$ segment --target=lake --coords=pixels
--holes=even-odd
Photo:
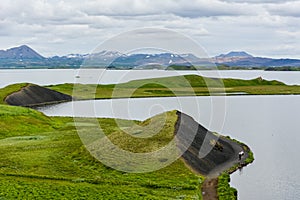
[[[103,84],[107,84],[125,82],[138,79],[152,78],[191,74],[195,74],[210,77],[232,78],[249,79],[260,77],[269,80],[278,80],[290,85],[296,84],[300,84],[300,72],[281,72],[254,70],[224,70],[216,71],[212,70],[202,71],[176,71],[154,70],[114,70],[92,69],[24,69],[16,70],[9,69],[7,70],[0,70],[0,88],[15,83],[29,82],[40,85],[46,85],[68,83],[75,83],[93,84],[98,83]],[[74,78],[78,76],[81,78]]]
[[[233,173],[231,184],[238,189],[239,199],[246,200],[261,199],[268,200],[297,199],[300,195],[299,171],[300,163],[298,152],[300,152],[299,122],[300,116],[300,96],[278,96],[230,96],[225,98],[225,108],[221,108],[224,102],[224,97],[183,97],[123,99],[107,100],[85,101],[71,102],[40,108],[41,111],[50,116],[73,116],[73,108],[75,111],[75,115],[83,117],[107,117],[142,120],[150,117],[162,112],[176,109],[182,111],[191,116],[198,122],[209,129],[232,137],[248,144],[253,151],[255,156],[255,162],[241,171]],[[220,114],[220,108],[225,110],[226,115]],[[199,106],[199,110],[194,108]]]
[[[254,152],[255,162],[241,171],[231,175],[231,184],[238,189],[238,198],[244,200],[263,199],[267,200],[296,199],[300,196],[300,175],[298,171],[300,164],[298,152],[300,152],[298,123],[300,118],[300,96],[243,96],[209,97],[149,98],[85,101],[71,102],[40,108],[45,114],[53,116],[74,116],[73,107],[77,116],[118,117],[118,118],[143,120],[154,115],[165,111],[177,109],[190,115],[197,121],[212,131],[216,131],[224,135],[229,135],[249,145]],[[42,70],[0,70],[0,87],[19,82],[28,82],[45,85],[76,82],[81,83],[100,83],[105,84],[123,82],[136,79],[170,76],[185,74],[197,74],[212,77],[219,77],[249,79],[260,77],[270,80],[276,79],[287,84],[300,84],[300,72],[279,72],[251,71],[171,71],[149,70],[108,71],[102,70],[74,70],[64,69],[50,70],[44,69]]]

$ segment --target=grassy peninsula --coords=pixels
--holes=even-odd
[[[14,199],[18,198],[27,199],[80,199],[84,198],[97,199],[199,199],[201,195],[200,190],[200,184],[203,180],[202,176],[196,175],[189,170],[181,160],[176,161],[168,167],[155,172],[143,174],[136,174],[120,172],[105,166],[98,161],[94,159],[84,147],[78,135],[72,118],[52,117],[48,117],[37,111],[27,108],[3,105],[0,105],[0,150],[1,154],[0,163],[0,197],[6,199]],[[99,123],[104,127],[106,134],[111,136],[118,144],[122,144],[124,149],[132,149],[132,143],[128,141],[128,137],[115,137],[115,135],[125,135],[116,125],[114,119],[99,119]],[[167,141],[173,136],[173,132],[168,129],[163,129],[160,137],[147,142],[147,148],[155,148],[161,146],[160,141]],[[166,125],[171,127],[174,122],[174,112],[168,115],[169,120]],[[135,151],[144,151],[145,145],[140,145],[136,140]],[[88,131],[92,131],[93,127],[81,125]],[[136,122],[139,125],[144,126],[149,122]],[[131,122],[126,120],[121,120],[124,125]]]
[[[73,118],[59,117],[48,117],[41,113],[30,108],[7,105],[6,97],[22,90],[32,84],[23,83],[8,86],[0,90],[0,151],[1,155],[0,162],[0,198],[9,199],[21,198],[38,199],[85,199],[111,199],[202,199],[202,185],[207,179],[203,174],[197,173],[188,165],[186,158],[193,157],[192,148],[184,159],[179,159],[167,167],[151,173],[139,174],[120,172],[104,165],[91,156],[82,143],[78,135]],[[121,95],[113,98],[127,97],[127,91],[133,91],[133,97],[169,96],[184,96],[193,93],[200,95],[209,95],[206,86],[207,81],[211,81],[210,85],[214,86],[213,91],[221,91],[220,80],[215,79],[203,80],[206,78],[195,76],[184,76],[134,81],[118,85],[96,85],[96,98],[111,98],[114,90],[119,90]],[[164,146],[174,137],[174,131],[178,120],[176,112],[167,112],[167,120],[160,133],[154,137],[147,139],[133,138],[120,129],[114,119],[97,119],[106,134],[112,141],[123,149],[135,152],[143,152],[154,151]],[[248,81],[230,79],[224,82],[226,89],[242,87],[249,88],[251,84],[256,84],[263,88],[270,87],[274,93],[274,87],[291,87],[275,81],[256,80]],[[95,85],[77,85],[79,90],[75,99],[88,99],[93,98]],[[73,94],[73,84],[63,84],[46,87],[65,94]],[[161,120],[159,115],[142,122],[134,121],[138,126],[147,126],[150,121]],[[83,122],[80,128],[87,132],[95,131],[93,126]],[[219,193],[223,198],[235,198],[236,193]],[[125,120],[119,120],[123,127],[129,127],[133,121]],[[245,158],[245,162],[253,162],[253,157]],[[235,170],[240,166],[234,165],[231,171]],[[224,183],[220,181],[220,189]],[[223,179],[228,184],[228,179]],[[230,142],[224,138],[224,142]]]
[[[5,105],[0,105],[0,151],[1,155],[0,162],[0,197],[7,199],[23,198],[30,199],[79,199],[83,198],[112,199],[202,199],[201,188],[206,179],[203,175],[192,172],[183,159],[179,159],[167,167],[151,173],[139,174],[120,172],[104,165],[91,156],[82,143],[78,135],[73,119],[64,117],[48,117],[38,111],[28,108]],[[97,119],[107,136],[116,144],[125,149],[136,152],[143,152],[154,151],[162,147],[174,137],[174,131],[177,118],[176,111],[167,112],[165,126],[155,137],[144,139],[131,137],[118,127],[114,119]],[[135,125],[146,126],[156,120],[161,122],[161,114],[142,122],[134,120]],[[94,127],[81,121],[80,128],[86,131],[94,131]],[[132,122],[128,120],[119,120],[123,127],[129,126]],[[228,192],[228,199],[232,194]]]
[[[300,85],[295,85],[291,86],[275,80],[271,81],[265,80],[261,78],[251,79],[253,80],[227,79],[220,79],[203,77],[196,75],[186,75],[182,76],[179,76],[160,78],[137,80],[119,84],[99,85],[67,84],[53,85],[46,87],[68,95],[74,95],[73,97],[77,99],[90,99],[97,98],[95,99],[116,98],[141,97],[159,97],[182,96],[198,96],[221,95],[240,95],[289,95],[293,94],[296,95],[300,94]]]

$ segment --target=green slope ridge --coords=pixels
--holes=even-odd
[[[292,94],[296,95],[300,94],[300,85],[287,85],[281,82],[274,80],[271,81],[265,80],[259,77],[251,80],[232,79],[228,78],[222,79],[202,77],[197,75],[185,75],[183,76],[179,76],[159,78],[136,80],[125,83],[104,85],[86,84],[73,84],[69,83],[45,86],[46,88],[72,96],[77,100],[84,99],[126,98],[131,97],[157,97],[192,96],[226,95],[251,95],[288,95]],[[0,104],[7,104],[4,100],[9,95],[20,90],[24,87],[28,85],[28,83],[21,83],[8,86],[0,89]]]
[[[48,88],[73,96],[78,99],[107,98],[145,97],[157,97],[180,96],[193,96],[222,95],[226,92],[229,95],[242,94],[263,95],[286,94],[300,94],[300,86],[297,85],[291,86],[275,80],[271,81],[265,80],[261,78],[251,79],[253,80],[227,79],[208,78],[195,75],[186,75],[184,76],[177,76],[171,77],[136,80],[125,83],[117,84],[102,85],[64,84],[47,86]]]
[[[5,98],[11,94],[15,92],[20,91],[22,88],[27,86],[29,84],[27,83],[17,83],[19,84],[15,84],[9,85],[3,88],[0,88],[0,104],[8,104],[5,102]]]
[[[105,166],[91,156],[84,147],[77,134],[75,126],[72,118],[52,117],[48,117],[32,109],[12,106],[1,105],[0,110],[0,121],[4,124],[6,128],[0,127],[0,198],[11,199],[20,198],[49,199],[53,198],[70,199],[90,198],[93,199],[198,199],[200,193],[199,184],[204,179],[188,170],[182,161],[178,160],[166,168],[154,172],[143,174],[135,174],[120,172]],[[112,136],[121,134],[119,129],[115,128],[115,121],[112,119],[99,119],[108,135]],[[124,148],[131,149],[128,142],[122,141],[122,138],[117,138],[116,143],[122,144]],[[147,142],[149,149],[156,147],[161,142],[158,137],[156,142]],[[135,151],[145,151],[144,146],[135,145]],[[134,122],[142,126],[149,122]],[[122,120],[125,126],[130,121]],[[86,126],[87,132],[92,127]],[[170,137],[166,134],[160,137]]]

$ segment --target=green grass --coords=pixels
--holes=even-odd
[[[110,98],[141,97],[157,97],[180,96],[192,96],[223,95],[224,91],[228,95],[238,93],[242,93],[256,95],[292,94],[300,94],[300,86],[290,86],[275,80],[269,81],[258,78],[250,80],[228,79],[224,79],[208,78],[195,75],[183,75],[185,76],[180,76],[160,78],[137,80],[115,85],[116,84],[104,85],[88,85],[76,84],[75,86],[72,84],[65,84],[48,86],[48,88],[67,94],[72,95],[77,99]]]
[[[120,172],[103,165],[89,154],[83,145],[78,135],[72,118],[54,117],[48,117],[37,111],[27,108],[7,106],[4,100],[8,95],[19,90],[29,84],[23,83],[8,86],[0,90],[0,199],[13,199],[17,198],[26,199],[49,199],[53,198],[66,199],[81,199],[86,198],[97,199],[201,199],[200,189],[203,178],[192,173],[180,159],[167,167],[151,173],[137,174]],[[225,91],[229,93],[242,92],[249,94],[300,94],[300,86],[289,86],[277,81],[267,81],[260,78],[248,80],[206,78],[194,75],[152,79],[138,80],[116,85],[81,85],[65,84],[48,86],[48,88],[70,95],[74,95],[78,99],[134,97],[155,97],[201,95],[210,95],[206,85],[210,85],[210,92],[221,93]],[[147,139],[134,137],[126,133],[118,127],[114,119],[97,119],[106,134],[114,144],[126,150],[139,153],[156,151],[171,141],[173,137],[174,125],[177,118],[175,112],[168,112],[166,122],[159,133]],[[134,136],[143,136],[143,130],[148,133],[154,132],[164,119],[161,115],[143,122],[136,121],[118,120],[119,124]],[[228,174],[223,174],[219,179],[218,193],[221,199],[233,199],[236,193],[235,189],[230,188]],[[95,131],[95,127],[89,124],[87,119],[78,125],[87,133]],[[244,163],[251,163],[254,159],[253,154],[249,149],[249,156]],[[154,126],[147,126],[152,122]]]
[[[109,134],[110,140],[116,145],[120,147],[125,150],[137,153],[150,152],[156,151],[165,146],[171,141],[174,137],[173,133],[175,132],[175,123],[177,120],[176,111],[168,112],[167,111],[166,115],[163,114],[155,116],[154,118],[149,119],[142,122],[135,122],[134,124],[130,124],[126,125],[122,119],[120,126],[125,127],[129,126],[126,130],[126,134],[124,131],[120,130],[115,131]],[[154,136],[148,137],[146,136],[154,134],[152,135]],[[145,133],[147,133],[147,135],[142,135]]]
[[[218,196],[219,200],[236,200],[237,198],[237,190],[234,188],[230,187],[229,183],[230,181],[230,175],[227,173],[222,173],[218,178],[218,189],[217,187]]]
[[[226,79],[208,78],[195,75],[186,75],[182,76],[177,76],[171,77],[136,80],[120,84],[99,85],[91,84],[70,84],[70,83],[55,85],[49,85],[47,88],[67,94],[72,96],[76,99],[105,99],[109,98],[148,97],[159,97],[182,96],[199,96],[218,95],[222,95],[226,92],[227,95],[232,95],[239,93],[254,95],[272,95],[277,94],[281,95],[296,94],[300,94],[300,86],[296,85],[290,86],[278,81],[269,81],[258,78],[250,80],[230,79]],[[4,88],[0,89],[0,104],[5,104],[4,99],[10,94],[19,90],[27,85],[26,83],[21,83],[8,86]]]
[[[7,199],[101,199],[199,199],[200,193],[200,184],[203,178],[192,173],[179,159],[167,167],[154,172],[137,174],[121,172],[110,168],[102,164],[91,156],[85,148],[77,134],[72,118],[48,117],[32,109],[4,105],[0,105],[0,177],[0,198]],[[99,119],[99,122],[107,135],[117,144],[128,150],[134,150],[139,153],[159,148],[169,141],[172,134],[175,117],[174,112],[168,114],[169,123],[165,130],[160,133],[155,140],[148,139],[140,146],[141,140],[124,135],[121,129],[116,128],[115,119]],[[135,125],[146,126],[151,122],[147,120],[143,122],[134,121]],[[93,131],[93,126],[82,123],[82,127],[88,131]],[[121,125],[126,127],[133,121],[121,120]],[[133,141],[134,148],[130,145]],[[122,134],[125,137],[119,138]]]
[[[4,199],[121,199],[129,199],[127,200],[137,199],[196,199],[187,195],[181,193],[180,190],[172,189],[156,188],[146,187],[138,185],[131,184],[127,185],[118,185],[102,183],[100,184],[92,184],[84,182],[56,181],[58,180],[42,180],[31,178],[10,177],[4,176],[6,177],[0,177],[0,186],[1,190],[0,195]]]
[[[6,104],[5,99],[7,96],[22,89],[24,87],[28,85],[27,83],[18,83],[20,84],[16,84],[10,85],[0,89],[0,104]]]
[[[33,135],[41,131],[53,131],[59,126],[59,122],[56,122],[48,117],[37,111],[27,108],[12,106],[0,105],[0,139],[16,136],[16,132],[18,136],[25,136]]]
[[[252,151],[250,149],[248,152],[248,157],[244,160],[246,161],[244,161],[246,165],[253,162],[254,160],[254,155]]]

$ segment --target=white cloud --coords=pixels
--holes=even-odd
[[[292,2],[286,2],[278,4],[273,4],[266,6],[270,13],[274,15],[285,16],[300,17],[300,11],[299,13],[300,7],[300,1],[294,1]]]
[[[267,4],[271,3],[274,4],[288,2],[295,2],[299,0],[224,0],[222,1],[231,2],[237,2],[242,3],[240,2],[245,2],[253,4]]]
[[[213,55],[235,49],[246,50],[252,53],[280,56],[280,48],[283,55],[287,52],[282,47],[294,43],[294,46],[299,46],[300,23],[299,19],[300,1],[267,0],[263,1],[253,0],[240,1],[236,0],[162,0],[67,0],[63,1],[59,0],[2,0],[0,4],[0,34],[1,38],[0,49],[4,49],[24,43],[31,45],[45,55],[89,52],[99,43],[121,32],[138,28],[149,27],[166,28],[181,32],[195,39],[205,47],[209,53]],[[300,55],[300,49],[294,48],[288,48],[291,56]]]
[[[256,14],[260,11],[260,7],[255,5],[250,5],[246,3],[233,3],[225,2],[217,0],[189,0],[188,2],[185,0],[163,0],[165,1],[157,0],[111,0],[109,1],[87,1],[84,5],[83,11],[90,15],[97,15],[120,16],[130,16],[153,15],[164,14],[169,13],[180,16],[193,18],[197,17],[220,16],[249,15]]]
[[[283,36],[293,39],[300,39],[300,30],[298,31],[281,30],[278,30],[277,33]]]

